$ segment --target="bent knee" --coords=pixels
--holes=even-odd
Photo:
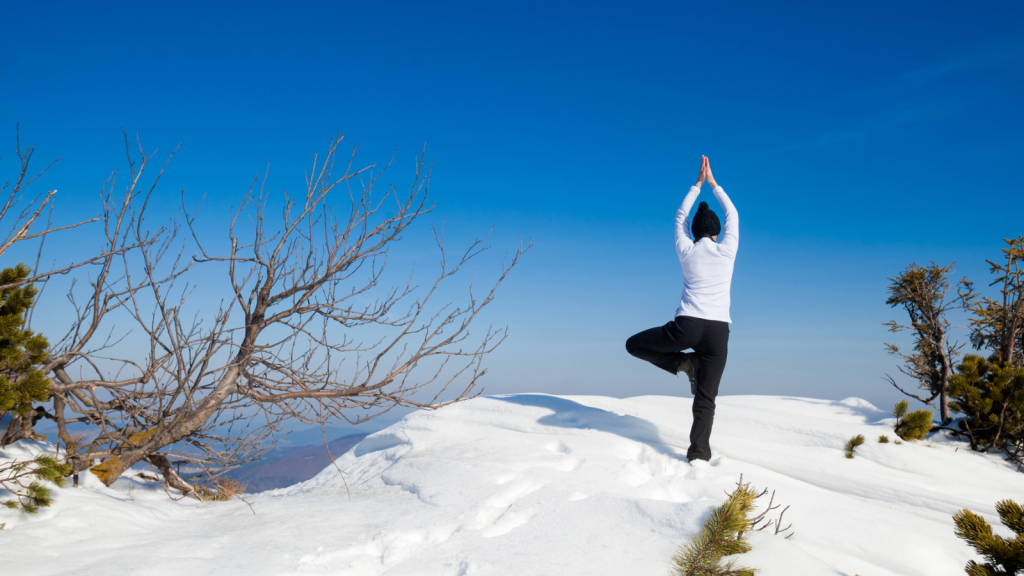
[[[632,336],[626,340],[625,345],[626,351],[630,354],[636,356],[638,351],[642,349],[637,336]]]

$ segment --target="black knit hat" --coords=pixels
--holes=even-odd
[[[704,237],[716,236],[721,232],[721,225],[718,216],[708,206],[707,202],[701,202],[693,219],[692,228],[693,235],[695,240],[699,240]]]

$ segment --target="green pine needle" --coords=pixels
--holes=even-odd
[[[28,514],[33,514],[42,508],[51,506],[53,502],[53,493],[49,483],[61,487],[66,483],[65,477],[71,473],[71,465],[63,464],[51,456],[41,455],[31,460],[10,462],[0,466],[0,487],[5,489],[15,498],[0,503],[7,508],[19,509]]]
[[[1019,574],[1024,572],[1024,508],[1012,500],[1002,500],[996,504],[996,510],[1003,524],[1012,530],[1017,537],[1009,539],[994,534],[991,526],[979,515],[963,508],[953,515],[956,536],[964,541],[987,561],[983,564],[979,564],[974,561],[969,561],[965,568],[966,573],[973,576],[989,576],[1001,574]]]
[[[730,494],[725,503],[714,509],[700,531],[681,547],[672,558],[673,564],[672,575],[677,576],[755,576],[756,569],[735,566],[734,562],[723,562],[724,557],[747,552],[751,549],[750,544],[741,539],[743,534],[749,529],[750,523],[747,514],[752,508],[758,493],[748,484],[741,484]]]

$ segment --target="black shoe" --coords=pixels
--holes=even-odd
[[[699,360],[695,353],[686,353],[680,363],[677,369],[677,373],[682,372],[686,374],[690,382],[691,390],[691,395],[695,396],[698,376],[700,365]]]

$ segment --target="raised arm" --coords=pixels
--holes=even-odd
[[[706,178],[706,159],[702,157],[702,163],[697,182],[689,190],[676,214],[675,233],[675,242],[678,256],[681,257],[694,245],[691,236],[688,214],[700,192],[700,188]]]
[[[713,188],[713,192],[720,205],[724,211],[725,221],[721,239],[719,243],[719,248],[735,256],[738,246],[739,218],[735,207],[722,187],[718,185],[714,178],[709,165],[709,162],[705,156],[704,161],[704,172],[709,183]]]

